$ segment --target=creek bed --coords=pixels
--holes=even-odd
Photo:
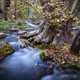
[[[4,60],[0,61],[0,80],[80,80],[80,71],[78,71],[71,69],[61,70],[59,66],[55,64],[53,64],[52,68],[48,68],[50,67],[47,63],[42,61],[40,57],[40,49],[36,48],[29,47],[25,48],[21,48],[19,43],[18,42],[18,41],[15,34],[12,34],[8,36],[5,40],[6,41],[10,43],[11,43],[12,47],[16,49],[16,51],[10,55],[5,58]]]

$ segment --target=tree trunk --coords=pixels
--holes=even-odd
[[[73,13],[77,5],[78,1],[79,0],[74,0],[71,10],[71,13]]]
[[[71,47],[71,51],[70,49],[71,52],[77,54],[75,53],[79,54],[80,50],[80,31],[79,31],[74,40]]]
[[[4,0],[3,4],[4,2],[4,11],[3,9],[4,13],[4,19],[7,20],[8,18],[8,10],[10,6],[10,0]]]

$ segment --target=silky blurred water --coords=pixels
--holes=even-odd
[[[42,75],[43,77],[44,73],[45,75],[48,67],[45,63],[42,62],[39,56],[39,50],[35,48],[34,49],[32,48],[25,48],[23,49],[18,50],[20,51],[16,51],[16,52],[9,56],[0,63],[0,80],[38,80]]]
[[[66,69],[68,70],[60,71],[57,70],[57,73],[55,72],[51,75],[48,75],[42,78],[41,80],[80,80],[80,71],[70,70],[72,69]],[[55,70],[55,68],[53,69]]]
[[[53,74],[50,74],[46,71],[48,71],[48,65],[40,59],[40,50],[37,48],[28,47],[26,48],[21,48],[21,44],[22,45],[20,41],[18,39],[17,35],[11,34],[13,35],[8,35],[8,37],[4,40],[7,42],[9,42],[16,51],[12,54],[7,57],[2,61],[0,63],[0,80],[80,80],[80,71],[73,70],[69,69],[64,70],[64,71],[59,68],[60,67],[54,64],[53,66],[52,73]]]

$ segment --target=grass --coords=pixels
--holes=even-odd
[[[26,24],[23,22],[19,22],[15,24],[17,25],[16,26],[20,29],[24,29],[28,27],[27,24]]]
[[[25,29],[27,26],[28,25],[23,22],[21,22],[15,23],[10,21],[6,21],[1,19],[0,22],[0,31],[8,31],[11,27],[15,25],[15,27],[19,28],[20,29]]]
[[[0,31],[4,31],[8,29],[10,27],[10,23],[9,22],[4,20],[0,20]]]

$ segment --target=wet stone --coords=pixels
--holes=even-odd
[[[17,28],[12,28],[8,31],[13,32],[18,32],[20,30]]]
[[[73,41],[72,46],[71,44],[71,49],[70,49],[72,53],[77,54],[78,55],[80,51],[80,30]]]
[[[2,39],[6,37],[6,34],[2,32],[0,32],[0,39]]]
[[[14,52],[15,51],[10,44],[7,43],[3,41],[4,42],[0,42],[0,59],[2,59],[6,56]]]
[[[17,35],[24,35],[28,32],[25,31],[18,31]]]

